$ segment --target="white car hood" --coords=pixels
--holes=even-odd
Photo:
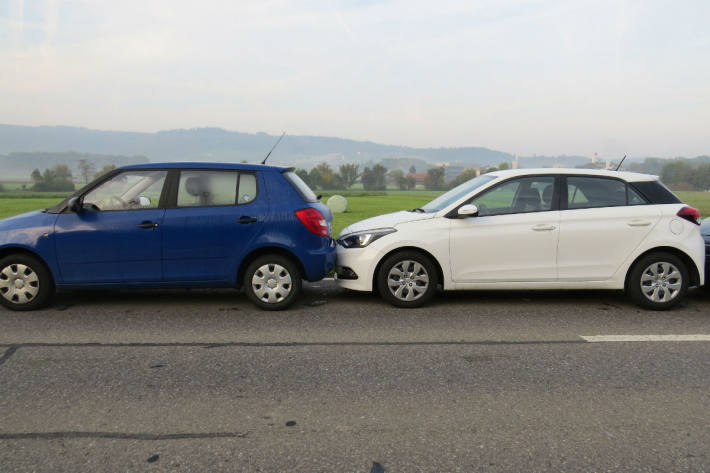
[[[341,231],[340,236],[361,231],[377,229],[382,228],[395,227],[399,224],[407,222],[430,219],[434,217],[435,213],[429,213],[405,211],[399,211],[397,212],[381,215],[363,220],[350,225]]]

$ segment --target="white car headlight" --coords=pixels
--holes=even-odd
[[[380,228],[382,229],[377,229],[352,233],[341,237],[337,240],[340,245],[346,248],[362,248],[368,246],[369,244],[385,235],[396,232],[396,229],[392,228]]]

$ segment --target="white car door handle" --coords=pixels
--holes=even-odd
[[[554,225],[544,224],[539,224],[532,227],[532,230],[537,231],[550,231],[555,229],[556,228]]]
[[[651,223],[650,221],[640,220],[633,220],[628,223],[628,226],[635,227],[645,226],[649,226]]]

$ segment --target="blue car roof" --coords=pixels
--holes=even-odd
[[[171,169],[219,169],[242,170],[247,170],[251,171],[268,169],[282,172],[291,168],[257,164],[233,163],[198,162],[170,162],[168,163],[151,163],[123,166],[118,169],[152,169],[156,168]]]

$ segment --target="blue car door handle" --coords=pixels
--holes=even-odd
[[[142,229],[150,229],[158,227],[158,225],[157,223],[149,222],[144,222],[138,225],[138,227]]]
[[[243,216],[236,220],[237,223],[244,224],[249,223],[253,223],[257,222],[257,219],[252,217],[244,216]]]

